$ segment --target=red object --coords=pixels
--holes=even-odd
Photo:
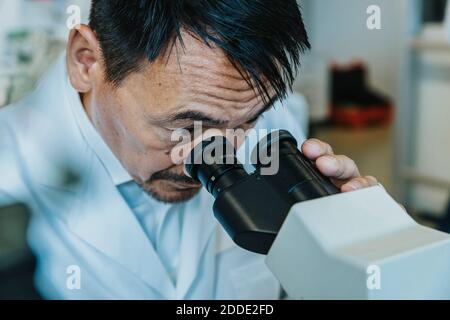
[[[330,64],[331,88],[330,118],[333,124],[351,127],[362,127],[378,125],[385,125],[391,122],[393,114],[393,108],[391,99],[371,88],[368,84],[368,69],[362,61],[358,60],[346,65],[341,65],[334,63]]]

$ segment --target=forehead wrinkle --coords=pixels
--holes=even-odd
[[[230,71],[230,67],[225,67],[221,64],[216,65],[217,64],[202,63],[204,64],[189,64],[190,69],[196,73],[195,71],[198,71],[198,75],[204,76],[215,79],[219,79],[226,78],[235,81],[243,82],[247,83],[241,75],[233,66]],[[208,72],[204,72],[206,68]],[[212,68],[211,65],[214,65]]]
[[[236,68],[229,60],[226,56],[216,57],[209,54],[205,56],[205,52],[201,52],[199,56],[186,56],[181,63],[183,67],[182,69],[195,76],[199,76],[204,77],[208,79],[216,79],[221,81],[225,78],[231,80],[231,82],[248,85],[247,81],[243,78],[240,72]]]
[[[253,108],[254,105],[260,100],[258,95],[257,95],[250,90],[251,94],[234,93],[233,95],[232,91],[225,92],[221,90],[214,87],[203,88],[198,86],[194,86],[190,88],[189,96],[191,101],[199,103],[203,105],[215,106],[223,110],[227,110],[231,108],[237,110]]]
[[[179,56],[180,63],[183,64],[189,65],[193,67],[198,67],[202,68],[206,65],[219,65],[230,71],[233,74],[238,75],[240,71],[238,71],[230,60],[230,58],[226,56],[222,49],[215,47],[207,47],[204,43],[200,42],[196,42],[191,47],[184,51],[184,54]]]
[[[183,82],[187,85],[197,88],[200,87],[203,91],[205,87],[216,89],[223,90],[223,91],[235,93],[243,95],[247,95],[253,91],[253,90],[246,81],[241,78],[234,78],[227,76],[223,74],[219,76],[217,73],[215,74],[210,73],[208,70],[203,69],[198,72],[194,72],[187,74]]]
[[[247,103],[254,99],[257,95],[253,89],[249,87],[245,90],[237,90],[223,86],[219,86],[215,83],[198,80],[199,81],[192,81],[188,89],[192,90],[192,95],[206,95],[210,97],[220,99],[218,100],[232,101],[238,103]]]
[[[195,83],[206,83],[211,87],[215,87],[222,90],[229,92],[236,93],[243,93],[239,100],[246,99],[245,103],[252,99],[254,95],[261,95],[258,89],[258,85],[255,81],[251,79],[247,80],[240,76],[235,76],[217,70],[213,70],[210,72],[205,72],[204,67],[197,70],[193,70],[191,75],[194,77],[198,77],[199,80],[195,81]],[[272,90],[272,87],[269,81],[264,81],[263,85],[269,90],[270,94]],[[192,81],[190,84],[192,85]]]
[[[250,114],[252,114],[255,108],[261,106],[262,102],[256,95],[246,103],[240,103],[233,100],[225,100],[219,97],[212,95],[205,94],[205,92],[202,92],[196,95],[184,102],[182,106],[178,108],[179,111],[174,113],[181,113],[184,108],[184,112],[200,112],[206,115],[210,114],[209,118],[219,119],[226,123],[239,122],[243,122],[238,119],[244,119]]]
[[[253,103],[249,104],[239,104],[232,102],[218,102],[214,99],[197,99],[196,101],[205,108],[211,107],[218,108],[222,113],[226,115],[227,121],[232,126],[239,125],[253,119],[253,118],[257,116],[259,112],[265,110],[264,105],[262,108],[262,101],[256,97],[253,99]],[[258,109],[257,113],[254,109]]]
[[[243,99],[239,98],[234,98],[228,97],[224,95],[221,95],[204,91],[198,91],[200,92],[195,92],[196,96],[200,96],[202,100],[202,96],[204,96],[205,100],[206,100],[210,99],[214,101],[228,103],[232,103],[237,106],[241,106],[242,104],[242,108],[243,108],[247,107],[249,103],[258,98],[254,95],[248,98]]]
[[[186,75],[188,75],[211,81],[215,81],[218,84],[225,84],[233,88],[240,89],[244,89],[249,87],[248,82],[244,78],[236,76],[232,74],[218,70],[209,68],[204,66],[205,67],[191,68],[186,68]]]
[[[263,104],[263,100],[259,94],[254,89],[247,85],[245,90],[235,90],[232,88],[227,88],[206,82],[206,86],[203,86],[201,81],[194,81],[190,83],[190,87],[185,89],[191,89],[189,94],[193,100],[204,105],[217,106],[226,112],[230,110],[234,110],[238,111],[243,110],[249,110],[244,113],[252,113],[254,109]]]
[[[193,78],[184,80],[186,84],[185,88],[192,90],[191,94],[196,95],[205,95],[211,98],[215,98],[219,100],[230,101],[237,103],[247,103],[253,100],[257,95],[256,91],[241,78],[237,81],[231,79],[226,77],[209,76],[205,76],[205,72],[193,74]]]
[[[215,106],[226,112],[231,109],[238,111],[247,109],[252,110],[259,105],[261,101],[255,96],[255,97],[249,100],[244,102],[231,99],[227,99],[204,93],[200,94],[202,95],[198,95],[194,98],[196,102],[206,105]]]

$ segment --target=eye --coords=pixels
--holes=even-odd
[[[191,126],[189,126],[182,129],[189,131],[188,132],[192,134],[194,132],[195,128],[193,125]]]
[[[252,125],[256,123],[260,118],[264,118],[264,117],[263,113],[262,115],[260,115],[252,119],[245,124],[247,125]]]
[[[165,128],[166,131],[170,134],[171,134],[175,132],[185,133],[186,131],[190,133],[193,132],[194,128],[192,125],[192,127],[188,126],[190,127],[173,128]]]

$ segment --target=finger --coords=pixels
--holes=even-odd
[[[326,155],[333,155],[334,153],[330,145],[324,142],[317,139],[310,139],[306,141],[302,145],[301,149],[302,153],[307,157],[312,160],[315,160],[320,157]]]
[[[370,186],[375,186],[379,184],[378,180],[375,177],[371,176],[365,176],[364,178],[368,181]]]
[[[371,176],[366,176],[364,177],[359,177],[352,179],[346,183],[342,185],[341,190],[343,192],[348,192],[370,187],[377,185],[378,183],[377,179]]]
[[[340,180],[345,180],[358,177],[360,176],[359,171],[354,161],[346,156],[340,155],[329,155],[320,157],[316,161],[316,165],[320,172],[326,176],[332,178]]]

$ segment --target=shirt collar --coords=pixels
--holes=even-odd
[[[70,106],[74,114],[79,129],[84,139],[97,156],[105,168],[115,185],[117,186],[121,184],[129,182],[133,180],[129,173],[128,173],[100,135],[95,128],[88,117],[82,104],[79,93],[73,88],[67,76],[66,77],[66,89],[68,94]]]

